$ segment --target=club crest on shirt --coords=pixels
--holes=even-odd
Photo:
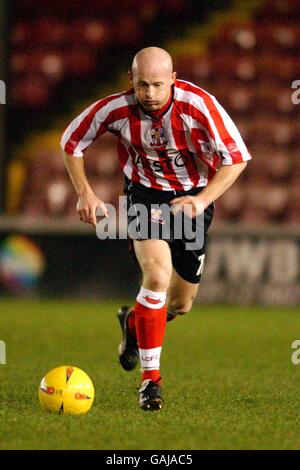
[[[165,223],[162,213],[162,210],[160,209],[151,208],[151,221],[154,222],[162,224],[166,224]]]
[[[168,142],[165,136],[164,129],[161,127],[156,127],[151,129],[151,139],[150,146],[155,149],[160,149],[165,147]]]

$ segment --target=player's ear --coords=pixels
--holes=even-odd
[[[129,79],[132,84],[133,82],[133,75],[131,69],[129,69],[128,72]]]
[[[172,83],[173,85],[175,81],[177,76],[177,74],[174,70],[174,72],[172,72]]]

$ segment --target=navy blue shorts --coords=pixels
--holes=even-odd
[[[187,231],[183,226],[179,237],[175,227],[176,217],[166,209],[170,207],[169,202],[174,198],[186,195],[196,195],[204,189],[202,188],[194,188],[188,191],[163,191],[150,188],[137,184],[133,183],[126,177],[125,182],[124,193],[127,198],[127,209],[129,248],[134,254],[133,243],[133,239],[139,240],[152,239],[163,239],[168,242],[171,252],[173,266],[177,273],[186,281],[197,284],[200,280],[204,265],[207,243],[207,233],[212,221],[214,210],[214,203],[210,204],[201,216],[192,219],[185,217],[187,224],[190,224]],[[139,204],[147,208],[146,223],[145,228],[145,216],[142,220]],[[182,214],[180,214],[181,219],[183,224]]]

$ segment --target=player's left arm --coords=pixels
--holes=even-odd
[[[171,203],[174,207],[172,208],[173,212],[183,211],[189,216],[194,217],[204,211],[209,205],[223,194],[236,180],[247,165],[247,161],[251,160],[251,156],[236,126],[228,114],[224,109],[212,95],[204,93],[199,101],[195,103],[200,112],[201,120],[201,124],[206,127],[212,149],[221,158],[221,166],[204,190],[196,196],[185,196],[173,199]],[[185,210],[184,205],[189,205]]]
[[[180,211],[183,211],[192,217],[200,214],[214,201],[222,195],[236,180],[247,165],[246,161],[232,165],[226,165],[222,166],[209,183],[207,187],[196,196],[184,196],[171,200],[172,209],[175,214]],[[187,211],[183,210],[185,205],[190,205]],[[192,213],[188,210],[191,209]]]

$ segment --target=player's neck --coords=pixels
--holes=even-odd
[[[162,117],[163,113],[164,115],[170,107],[172,103],[173,99],[173,88],[171,87],[170,95],[167,101],[160,109],[153,111],[144,110],[146,114],[153,118],[153,119],[158,120]]]

